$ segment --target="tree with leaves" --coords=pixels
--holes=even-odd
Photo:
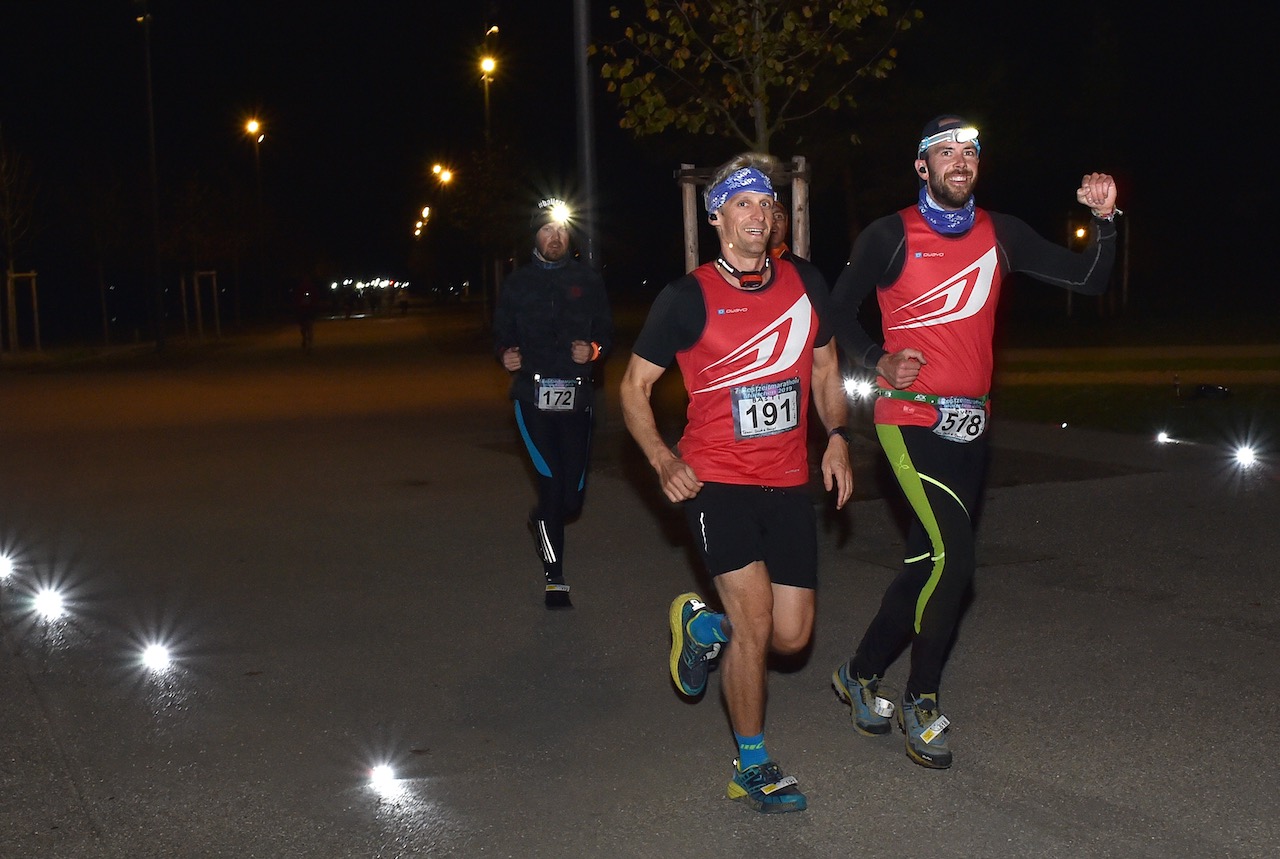
[[[754,151],[769,152],[775,136],[786,127],[806,123],[827,112],[856,107],[854,95],[860,82],[886,77],[895,64],[894,38],[923,16],[910,6],[895,12],[880,0],[644,0],[642,16],[625,27],[620,39],[594,46],[593,52],[603,57],[601,74],[624,107],[621,125],[639,136],[657,134],[673,127],[691,133],[735,138]],[[622,20],[622,10],[612,7],[611,17]]]

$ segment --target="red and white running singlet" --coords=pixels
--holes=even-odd
[[[920,350],[927,360],[915,382],[907,390],[922,394],[979,398],[989,393],[993,368],[992,337],[1003,274],[999,265],[993,222],[984,210],[976,209],[973,227],[961,236],[942,235],[933,230],[913,206],[901,211],[905,235],[905,257],[902,271],[893,285],[877,291],[887,352],[892,353],[908,347]],[[875,402],[875,422],[898,425],[933,426],[938,413],[930,404],[883,398]]]
[[[774,278],[767,288],[749,293],[727,284],[711,262],[692,272],[702,291],[707,321],[698,342],[676,355],[689,396],[688,421],[678,451],[702,481],[792,488],[808,482],[807,419],[815,337],[819,320],[793,264],[774,260]]]

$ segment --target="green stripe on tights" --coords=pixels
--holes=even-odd
[[[949,493],[964,510],[964,505],[952,490],[934,479],[919,473],[912,462],[899,426],[876,423],[876,431],[894,474],[911,506],[921,522],[935,550],[933,569],[917,600],[914,622],[914,631],[919,634],[924,610],[942,575],[945,565],[945,552],[939,527],[925,491],[924,482],[928,482]]]

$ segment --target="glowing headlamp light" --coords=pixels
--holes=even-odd
[[[979,131],[973,127],[959,127],[944,130],[921,140],[918,149],[918,154],[924,153],[932,146],[942,142],[967,143],[973,142],[979,154],[982,147],[978,141]]]
[[[572,211],[566,202],[558,198],[547,198],[539,201],[537,208],[546,220],[557,225],[567,225],[572,217]]]

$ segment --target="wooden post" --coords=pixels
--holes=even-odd
[[[693,164],[681,163],[678,175],[681,189],[683,213],[685,272],[690,272],[698,266],[699,261],[697,210],[697,182],[691,175],[695,169]]]
[[[204,341],[203,315],[198,280],[193,274],[193,290],[192,290],[197,337],[198,340]]]
[[[42,352],[37,291],[36,274],[33,270],[26,275],[30,279],[32,308],[34,339],[35,351]]]
[[[792,162],[792,171],[790,179],[792,190],[791,244],[796,255],[806,259],[810,257],[810,226],[809,215],[808,170],[805,156],[795,156]]]

